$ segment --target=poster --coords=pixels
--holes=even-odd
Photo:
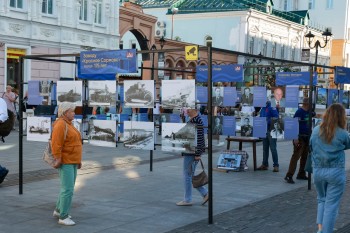
[[[43,98],[44,97],[40,96],[39,87],[39,81],[33,80],[32,81],[28,81],[28,100],[27,104],[30,105],[41,105],[43,100]]]
[[[253,117],[249,116],[247,116],[242,118],[241,119],[241,136],[252,137],[253,135]]]
[[[224,95],[223,106],[235,106],[236,104],[237,96],[237,92],[236,87],[224,87]]]
[[[266,88],[267,87],[254,87],[253,105],[253,106],[258,107],[265,107],[266,105],[267,98],[266,93],[267,93]]]
[[[253,88],[247,87],[242,87],[241,93],[242,93],[241,97],[241,101],[242,105],[254,106],[253,105]]]
[[[49,96],[49,95],[51,91],[51,84],[52,82],[48,80],[43,80],[39,81],[39,90],[40,96]]]
[[[271,119],[270,132],[270,136],[273,138],[279,139],[283,139],[284,137],[284,125],[282,119],[277,118],[273,118]]]
[[[223,135],[230,136],[235,136],[236,126],[236,118],[233,116],[224,116],[223,119]]]
[[[225,152],[220,154],[218,160],[217,164],[217,168],[222,169],[235,171],[239,171],[240,169],[240,165],[242,157],[242,154],[231,152]]]
[[[286,96],[285,101],[285,107],[288,108],[298,108],[299,100],[299,87],[288,87],[287,85],[285,96]]]
[[[124,83],[124,107],[141,108],[153,108],[154,106],[154,81],[152,80],[125,80]]]
[[[285,117],[284,120],[284,139],[290,140],[294,139],[298,139],[299,129],[299,122],[298,118]]]
[[[96,120],[94,119],[89,121],[89,143],[92,145],[110,147],[116,147],[116,139],[115,141],[116,135],[116,122],[112,120]]]
[[[168,109],[181,108],[185,107],[186,108],[195,108],[195,80],[162,80],[162,87],[161,91],[162,97],[162,108]]]
[[[37,141],[46,142],[50,139],[51,133],[51,118],[49,117],[28,117],[27,120],[27,140],[30,141]]]
[[[76,106],[82,106],[82,81],[57,81],[57,103],[59,104],[63,102],[70,102],[76,104]]]
[[[89,81],[88,83],[89,97],[89,106],[114,106],[116,103],[116,82],[114,81]]]
[[[335,103],[339,103],[338,89],[337,91],[337,89],[328,89],[328,95],[327,102],[327,106],[331,106],[330,105]]]
[[[124,131],[123,136],[124,146],[131,149],[133,149],[154,150],[154,123],[152,122],[145,122],[129,121],[125,121],[124,124]]]
[[[327,89],[323,88],[318,88],[317,92],[316,101],[316,108],[322,109],[326,109],[327,101]]]
[[[349,109],[349,94],[350,92],[345,90],[340,90],[340,93],[342,93],[340,101],[341,101],[341,102],[344,107],[344,108]]]
[[[196,99],[197,103],[201,103],[201,105],[206,105],[208,101],[208,91],[207,87],[199,86],[197,86],[196,89]]]
[[[253,137],[255,137],[266,138],[267,128],[267,122],[266,117],[255,117],[253,122],[253,126],[254,130],[253,133]]]
[[[195,134],[196,132],[195,125],[193,124],[179,123],[163,123],[162,126],[162,135],[161,133],[162,141],[162,150],[165,151],[178,152],[193,153],[195,152],[196,138]]]
[[[223,116],[213,116],[212,121],[212,135],[223,135]]]

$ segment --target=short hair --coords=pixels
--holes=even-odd
[[[304,97],[302,103],[305,104],[309,104],[309,98],[308,97]]]
[[[76,106],[74,103],[68,102],[63,102],[59,104],[58,109],[58,117],[59,117],[63,116],[66,111],[71,110],[69,109],[75,110]]]

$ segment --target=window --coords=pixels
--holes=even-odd
[[[277,43],[275,42],[273,42],[272,49],[272,58],[276,58]]]
[[[333,0],[327,0],[327,9],[333,9]]]
[[[281,59],[284,59],[285,57],[285,45],[281,45]]]
[[[94,23],[98,24],[102,24],[102,2],[100,1],[96,1],[96,5],[95,18]]]
[[[83,0],[81,1],[80,12],[79,19],[83,21],[87,21],[88,19],[88,0]]]
[[[291,53],[291,60],[293,60],[294,62],[296,53],[296,48],[294,47],[293,46]]]
[[[23,9],[23,0],[10,0],[10,7],[16,8]]]
[[[42,13],[47,14],[53,14],[53,0],[43,0],[42,5]]]
[[[249,48],[249,52],[250,54],[254,54],[254,38],[251,38],[250,41]]]
[[[308,7],[308,9],[314,9],[315,8],[315,4],[314,0],[309,0]]]
[[[268,44],[267,40],[264,40],[262,50],[264,51],[262,52],[263,54],[261,55],[266,56],[267,56],[267,44]]]

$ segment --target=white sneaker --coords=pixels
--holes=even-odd
[[[53,217],[55,217],[59,218],[60,217],[60,213],[58,211],[54,210],[53,215]],[[70,214],[69,216],[68,214],[68,218],[71,218]]]
[[[75,225],[75,222],[69,218],[68,217],[64,219],[62,220],[63,219],[59,219],[58,224],[66,225],[67,226],[71,226]]]

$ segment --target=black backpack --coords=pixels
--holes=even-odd
[[[8,114],[8,118],[5,122],[1,123],[0,124],[0,137],[3,142],[5,142],[4,137],[8,136],[11,132],[14,126],[15,120],[13,111],[7,110]]]

